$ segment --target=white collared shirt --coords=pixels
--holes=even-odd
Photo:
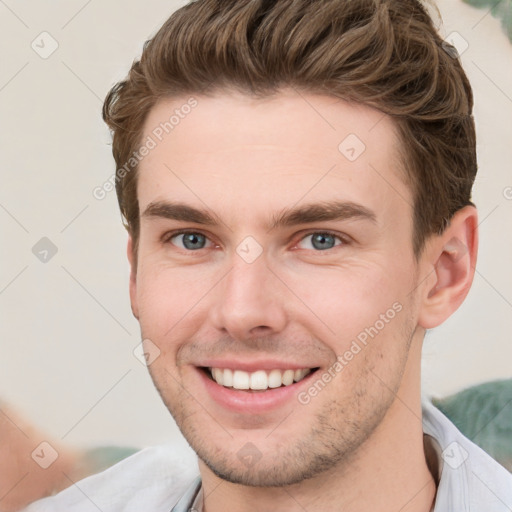
[[[103,512],[153,512],[188,511],[193,507],[194,512],[202,512],[202,495],[196,454],[189,447],[181,444],[159,446],[144,449],[102,472],[79,481],[55,496],[36,501],[22,512],[98,512],[98,508]],[[425,434],[433,439],[433,446],[438,455],[440,480],[437,491],[434,512],[512,512],[512,475],[476,445],[470,441],[437,409],[426,399],[423,403],[423,429]]]

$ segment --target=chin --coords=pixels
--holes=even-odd
[[[193,428],[185,428],[182,432],[201,461],[220,479],[236,484],[253,487],[283,487],[301,483],[335,469],[343,471],[343,467],[347,467],[365,438],[364,432],[358,440],[353,439],[346,443],[340,442],[341,436],[336,443],[313,428],[306,436],[303,431],[300,438],[294,440],[289,436],[284,436],[289,442],[272,442],[270,437],[263,448],[264,437],[255,442],[261,449],[251,442],[237,442],[233,439],[224,445],[216,444]],[[233,451],[233,445],[243,445],[239,450]],[[244,438],[249,438],[245,433]]]

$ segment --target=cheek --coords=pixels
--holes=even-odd
[[[157,263],[148,262],[140,268],[137,283],[137,297],[139,308],[139,319],[142,331],[144,337],[157,340],[162,351],[174,339],[182,339],[187,337],[190,329],[198,325],[198,321],[203,321],[202,317],[204,313],[202,306],[211,287],[210,281],[195,268],[169,268]]]
[[[296,295],[302,302],[303,319],[309,319],[310,328],[321,323],[330,334],[329,338],[334,338],[342,345],[348,340],[353,338],[379,320],[380,315],[392,316],[398,306],[392,307],[397,303],[403,305],[407,294],[411,290],[412,282],[406,272],[396,270],[389,265],[354,264],[349,266],[329,269],[311,269],[307,272],[298,271],[291,281],[290,289],[299,290]]]
[[[345,272],[339,271],[332,274],[329,278],[317,279],[316,283],[324,292],[318,293],[316,286],[307,289],[308,294],[305,298],[324,324],[329,327],[329,332],[322,340],[337,357],[327,372],[334,378],[334,387],[339,391],[339,397],[371,395],[380,401],[386,393],[387,386],[391,389],[397,389],[406,360],[409,343],[413,332],[411,300],[408,296],[411,286],[407,273],[398,272],[388,267],[366,266],[357,270],[353,268]],[[311,322],[306,328],[318,333],[314,326],[320,324],[317,320]]]

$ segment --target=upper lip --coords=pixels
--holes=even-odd
[[[310,369],[319,367],[308,363],[304,364],[300,363],[295,363],[288,361],[281,361],[273,359],[267,359],[246,361],[238,359],[225,358],[223,359],[210,359],[202,361],[195,366],[204,367],[225,369],[240,370],[248,372],[254,372],[258,370],[271,370],[275,369],[284,370],[290,369],[294,370],[301,369]]]

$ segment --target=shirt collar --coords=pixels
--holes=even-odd
[[[198,476],[183,495],[179,501],[171,510],[171,512],[202,512],[202,497],[201,478],[202,477]]]

